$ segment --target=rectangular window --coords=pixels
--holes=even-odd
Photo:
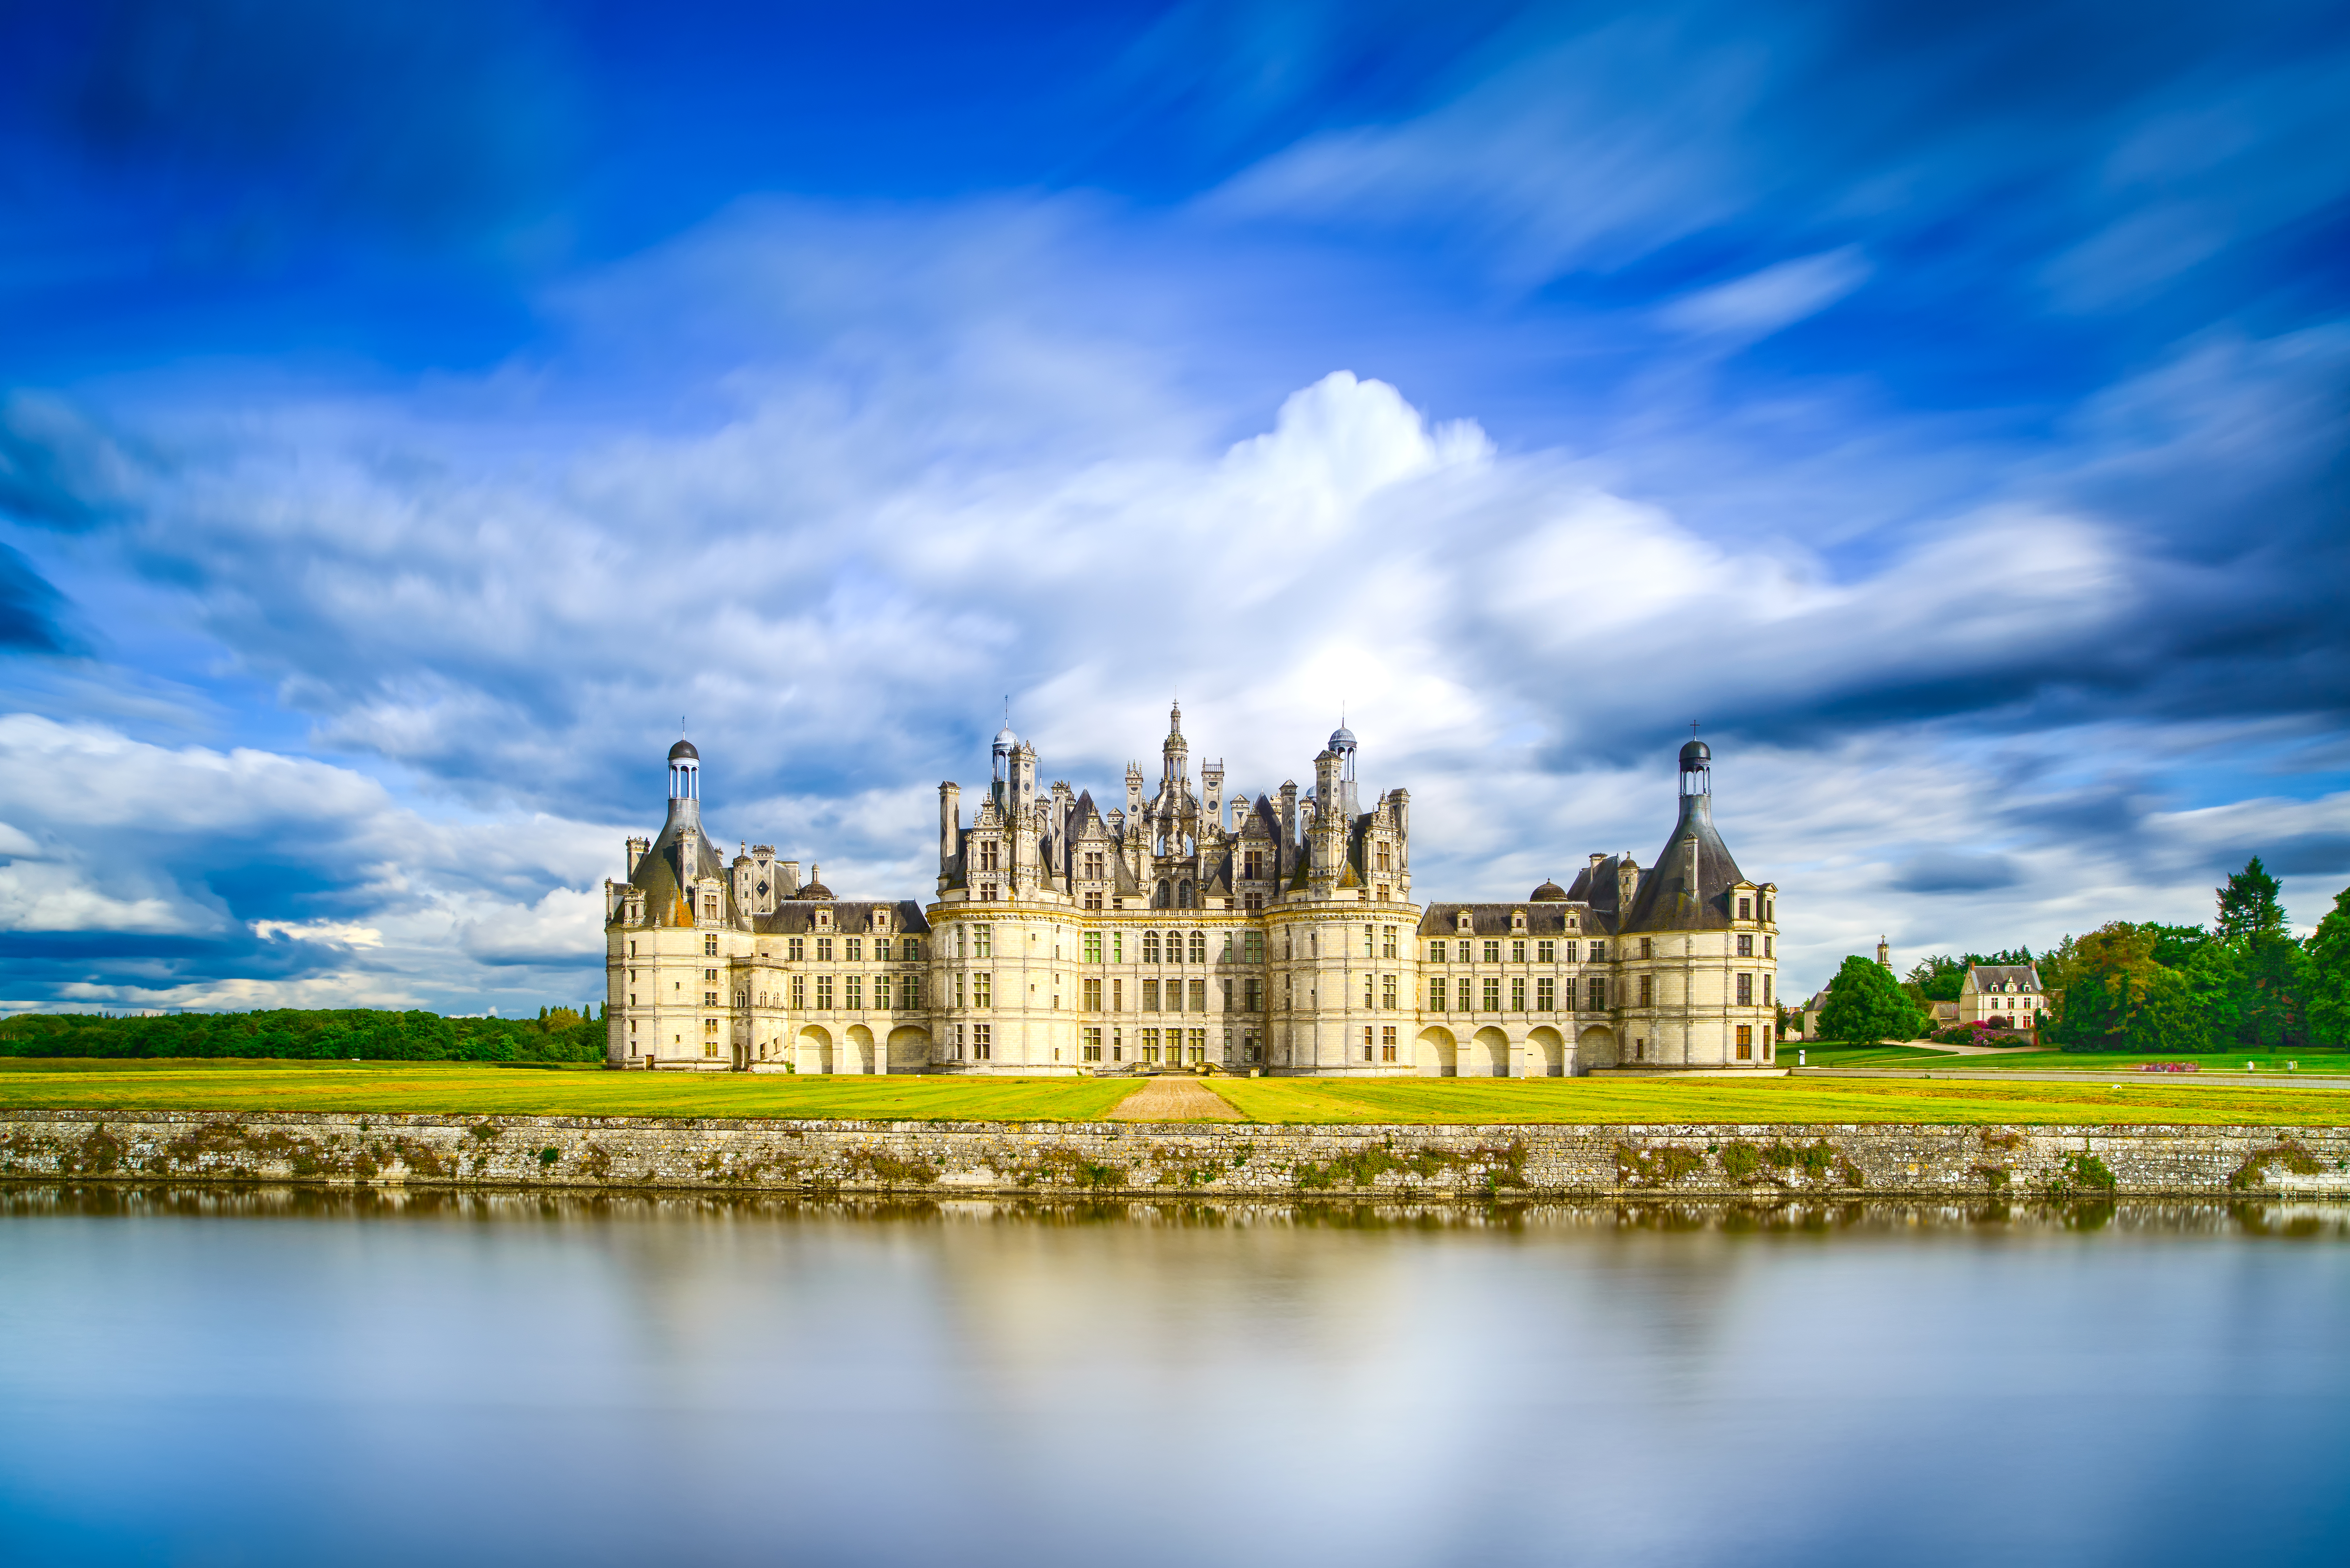
[[[1513,977],[1511,981],[1511,1010],[1514,1012],[1524,1012],[1526,1004],[1526,983],[1523,977]]]
[[[990,925],[981,925],[974,928],[975,950],[974,956],[982,958],[992,957],[993,928]]]
[[[1752,973],[1740,972],[1736,978],[1737,1003],[1742,1006],[1752,1006],[1753,1002]]]
[[[1191,963],[1199,964],[1206,962],[1206,936],[1204,932],[1196,930],[1190,933],[1189,947],[1189,956]]]
[[[1382,950],[1381,956],[1391,959],[1398,957],[1397,939],[1399,929],[1393,926],[1382,927]]]
[[[984,1009],[992,1006],[992,972],[981,971],[973,974],[972,1005],[976,1008]]]
[[[1189,1031],[1189,1060],[1195,1064],[1204,1064],[1206,1057],[1206,1040],[1207,1033],[1205,1029],[1196,1029]]]
[[[965,1005],[965,974],[959,971],[953,975],[953,1006],[959,1010]]]
[[[1102,958],[1101,933],[1096,929],[1083,932],[1082,944],[1082,962],[1100,962]]]
[[[804,1010],[806,1006],[806,976],[794,975],[791,980],[790,986],[791,1006],[796,1010]]]
[[[879,1010],[888,1010],[891,1007],[892,978],[889,974],[878,974],[873,979],[873,1000],[875,1007]]]
[[[1140,1030],[1141,1060],[1147,1063],[1155,1063],[1160,1060],[1160,1031],[1155,1028]]]
[[[1556,942],[1552,940],[1542,940],[1537,942],[1536,947],[1537,961],[1547,963],[1555,961],[1556,952]]]
[[[848,1010],[860,1010],[862,1005],[862,976],[849,975],[844,979],[844,1007]]]
[[[1369,1026],[1366,1026],[1363,1030],[1362,1060],[1367,1063],[1373,1059],[1373,1050],[1374,1030]]]
[[[1654,1006],[1654,977],[1649,975],[1641,975],[1638,981],[1639,1005],[1643,1007]]]
[[[1244,981],[1244,1011],[1254,1012],[1263,1011],[1263,981],[1252,976]]]
[[[1206,1009],[1206,983],[1204,980],[1193,980],[1189,982],[1189,1009],[1194,1012],[1204,1012]]]
[[[848,961],[861,961],[862,954],[862,942],[859,937],[851,936],[844,939],[844,959]]]
[[[876,938],[874,941],[874,956],[877,961],[887,961],[891,958],[891,941],[886,938]]]
[[[1737,1025],[1735,1032],[1736,1057],[1740,1060],[1751,1060],[1752,1056],[1752,1029],[1751,1025]]]
[[[1587,1001],[1588,1010],[1595,1012],[1606,1011],[1606,982],[1603,978],[1594,977],[1587,981]]]
[[[1501,981],[1497,978],[1486,978],[1482,983],[1482,1012],[1500,1012]]]
[[[1642,937],[1640,940],[1639,955],[1643,960],[1654,958],[1653,938]],[[1595,958],[1597,957],[1597,949],[1595,943]]]
[[[1497,940],[1486,940],[1483,944],[1483,962],[1495,963],[1501,961],[1501,943]]]
[[[1124,1012],[1123,996],[1123,979],[1114,979],[1111,983],[1111,1012]]]
[[[1101,1007],[1102,982],[1098,978],[1088,978],[1082,981],[1081,1005],[1086,1012],[1099,1012]]]
[[[1774,956],[1773,938],[1770,935],[1766,934],[1763,939],[1763,956]]]
[[[1511,944],[1511,962],[1515,963],[1523,963],[1526,961],[1526,942],[1523,940],[1513,940]]]
[[[1111,937],[1110,962],[1123,962],[1123,932],[1112,932]]]
[[[1765,1006],[1773,1006],[1773,977],[1766,973],[1762,978],[1762,1004]]]
[[[1252,929],[1243,933],[1243,961],[1250,964],[1261,964],[1264,960],[1263,932]]]
[[[1446,1010],[1448,987],[1445,980],[1441,977],[1430,979],[1429,1007],[1431,1012],[1442,1012]]]
[[[1737,901],[1737,919],[1742,921],[1752,919],[1752,899],[1748,897],[1741,897]]]
[[[816,977],[816,1008],[820,1011],[828,1011],[833,1007],[834,987],[834,976],[825,975]]]
[[[1098,1028],[1087,1028],[1083,1031],[1082,1043],[1082,1061],[1097,1063],[1102,1062],[1102,1031]]]
[[[992,1025],[983,1023],[972,1025],[972,1054],[974,1060],[986,1061],[992,1059]]]
[[[1471,959],[1471,944],[1466,939],[1456,942],[1456,960],[1461,962],[1469,962]]]
[[[1159,981],[1155,979],[1146,979],[1141,981],[1141,1012],[1159,1012]]]
[[[818,961],[831,961],[834,956],[834,945],[833,939],[829,937],[818,937],[816,941],[816,956]]]
[[[1159,932],[1152,930],[1142,933],[1141,949],[1141,961],[1148,963],[1160,962],[1160,940]]]
[[[909,973],[900,976],[900,986],[901,1006],[908,1008],[920,1008],[922,1004],[922,979],[919,974]]]
[[[786,949],[786,956],[789,961],[802,961],[805,956],[803,938],[795,936],[787,939]]]
[[[1381,984],[1382,1008],[1390,1011],[1396,1010],[1398,1002],[1398,987],[1396,975],[1389,974],[1382,976]]]
[[[1441,963],[1447,961],[1449,951],[1447,943],[1441,940],[1436,940],[1430,944],[1430,959],[1431,962]]]
[[[1578,945],[1575,940],[1570,940],[1564,942],[1561,956],[1563,961],[1571,963],[1578,961]]]
[[[1395,1063],[1398,1059],[1397,1030],[1393,1027],[1383,1027],[1381,1033],[1381,1059],[1383,1063]]]
[[[1363,956],[1368,958],[1376,956],[1375,935],[1375,926],[1367,923],[1363,928],[1364,942]]]
[[[1599,940],[1590,941],[1589,961],[1596,963],[1606,961],[1606,941]]]
[[[1753,937],[1750,934],[1740,934],[1735,938],[1736,949],[1736,956],[1742,958],[1750,958],[1753,956]]]
[[[718,1005],[718,993],[714,992],[704,992],[704,1005],[708,1007],[714,1007]]]
[[[1537,1010],[1546,1012],[1555,1011],[1555,978],[1544,976],[1537,980]]]

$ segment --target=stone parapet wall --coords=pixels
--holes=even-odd
[[[957,1194],[1245,1197],[1766,1199],[1781,1195],[1932,1197],[2350,1195],[2350,1127],[1773,1126],[1278,1126],[1250,1124],[967,1123],[0,1110],[0,1179],[269,1182],[586,1189],[715,1189],[946,1197]]]

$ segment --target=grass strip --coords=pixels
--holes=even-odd
[[[960,1121],[1097,1121],[1139,1085],[1137,1080],[982,1078],[959,1076],[513,1072],[472,1064],[326,1064],[294,1062],[75,1062],[72,1066],[13,1060],[0,1063],[0,1107],[50,1108],[781,1118]]]
[[[2335,1126],[2350,1110],[2340,1091],[2240,1086],[2199,1087],[2168,1083],[2079,1084],[1887,1080],[1601,1078],[1568,1079],[1216,1079],[1212,1086],[1253,1120],[1272,1123],[1363,1124],[1577,1123],[1612,1125],[1720,1123],[1789,1125],[1861,1123],[2061,1125]]]

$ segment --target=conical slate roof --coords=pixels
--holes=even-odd
[[[1629,932],[1724,929],[1731,923],[1728,890],[1745,879],[1711,823],[1710,794],[1683,794],[1679,820],[1653,865],[1640,876],[1638,888],[1618,929]]]

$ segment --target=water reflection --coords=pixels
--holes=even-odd
[[[2350,1375],[2350,1209],[2311,1203],[1416,1206],[1332,1203],[898,1204],[687,1196],[41,1187],[0,1189],[0,1542],[9,1562],[455,1561],[925,1563],[1738,1563],[2339,1560],[2350,1524],[2326,1455]]]

